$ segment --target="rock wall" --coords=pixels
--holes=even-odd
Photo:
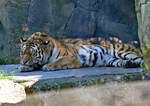
[[[109,36],[113,36],[117,37],[125,42],[128,42],[134,40],[138,40],[136,15],[135,11],[134,0],[78,0],[0,0],[0,57],[17,57],[19,52],[18,43],[19,45],[19,37],[23,36],[27,37],[34,32],[38,31],[45,32],[49,34],[54,37],[61,38],[67,37],[76,38],[80,37],[82,38],[97,37],[101,37],[108,38]]]
[[[142,82],[137,81],[139,82],[125,83],[109,82],[105,84],[101,85],[97,84],[96,86],[82,87],[71,89],[65,89],[57,91],[39,92],[38,93],[33,95],[27,96],[26,100],[22,101],[22,102],[15,105],[16,106],[42,106],[46,105],[51,106],[149,106],[150,104],[150,88],[150,82],[146,81],[148,82],[140,81]],[[1,105],[4,106],[9,106],[7,105]]]
[[[135,1],[136,5],[136,9],[138,22],[138,31],[141,44],[142,49],[144,56],[145,65],[145,69],[149,71],[150,74],[150,0],[135,0],[136,2]]]

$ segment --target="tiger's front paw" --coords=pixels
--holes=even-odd
[[[22,72],[29,72],[34,70],[34,68],[29,66],[23,65],[22,64],[19,68],[21,73]]]
[[[42,68],[42,71],[46,72],[49,71],[54,71],[55,69],[48,65],[44,65]]]

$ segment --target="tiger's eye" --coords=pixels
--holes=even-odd
[[[49,41],[44,41],[43,43],[44,45],[48,45],[49,43]]]

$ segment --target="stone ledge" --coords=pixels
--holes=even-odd
[[[15,75],[14,78],[16,81],[28,81],[32,80],[36,81],[40,80],[55,79],[63,78],[76,77],[94,76],[107,75],[122,74],[131,73],[136,73],[141,72],[143,71],[139,68],[121,68],[105,67],[92,67],[77,69],[73,69],[63,70],[55,71],[45,72],[38,70],[39,71],[27,72],[19,72],[18,67],[20,66],[18,65],[1,65],[0,68],[0,70],[4,70],[8,73],[10,73],[14,72]]]
[[[40,92],[34,95],[28,96],[26,100],[14,106],[35,106],[39,105],[44,106],[68,106],[69,103],[69,106],[150,106],[150,81],[135,81],[137,82],[123,83],[118,83],[114,82],[106,83],[106,84],[102,86],[98,85],[93,86],[76,88],[72,89],[66,89],[58,91],[56,91]]]
[[[0,70],[4,70],[8,73],[14,72],[15,76],[13,76],[14,80],[15,80],[25,86],[26,92],[29,93],[40,91],[44,91],[48,90],[65,88],[74,87],[80,86],[89,85],[100,83],[104,83],[107,80],[116,80],[120,81],[121,80],[125,80],[129,78],[128,76],[132,76],[131,78],[132,80],[132,77],[136,77],[137,80],[142,78],[141,74],[142,70],[139,68],[121,68],[103,67],[93,67],[77,69],[73,69],[54,71],[48,72],[36,71],[32,72],[28,72],[20,73],[18,69],[19,65],[2,65],[1,67],[0,65]],[[137,76],[141,75],[138,78]],[[128,75],[127,77],[125,76]]]

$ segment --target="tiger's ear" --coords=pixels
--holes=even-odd
[[[26,39],[21,37],[20,40],[21,43],[28,41]]]

